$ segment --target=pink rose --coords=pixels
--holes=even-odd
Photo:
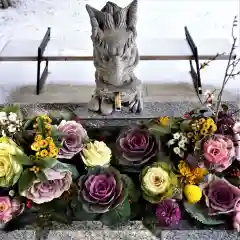
[[[16,216],[20,215],[23,211],[24,209],[23,204],[21,204],[16,200],[15,199],[11,200],[10,197],[6,196],[0,196],[0,222],[2,223],[6,223],[11,220],[14,216]]]
[[[226,136],[222,135],[214,134],[215,135],[208,136],[202,139],[199,145],[199,146],[196,147],[196,151],[200,160],[200,165],[210,170],[214,170],[217,172],[221,172],[230,166],[235,155],[235,150],[234,145],[232,140]]]

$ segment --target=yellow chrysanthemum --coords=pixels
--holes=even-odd
[[[49,142],[53,142],[53,141],[52,137],[47,137],[45,140]]]
[[[206,122],[202,124],[201,130],[208,130],[210,128],[211,124],[206,121]]]
[[[208,129],[201,128],[203,129],[200,130],[200,134],[205,136],[206,135],[209,133]]]
[[[44,149],[40,151],[40,155],[41,157],[45,157],[48,156],[48,151],[45,149]]]
[[[199,124],[203,124],[206,120],[204,118],[200,118],[199,120]]]
[[[160,117],[159,120],[158,120],[161,125],[166,126],[167,125],[169,121],[169,117]]]
[[[180,161],[180,164],[179,162],[178,167],[179,171],[182,176],[189,176],[187,175],[191,174],[191,170],[189,166],[186,162],[182,161]]]
[[[34,151],[38,152],[40,149],[40,145],[36,142],[35,142],[31,145],[31,149]]]
[[[48,145],[48,141],[44,140],[43,139],[40,143],[41,148],[46,148]]]
[[[40,135],[36,135],[34,139],[35,142],[38,142],[42,140],[44,138]]]
[[[40,171],[39,167],[34,166],[31,168],[29,168],[29,170],[35,173],[35,174],[39,172]]]
[[[210,129],[210,133],[212,133],[216,132],[217,128],[216,124],[214,124],[216,123],[212,124]]]
[[[49,152],[49,157],[57,157],[58,153],[58,149],[56,148],[52,150]]]
[[[208,173],[206,169],[202,168],[195,168],[191,169],[189,165],[184,161],[180,161],[179,165],[178,163],[178,168],[180,173],[184,178],[186,183],[191,184],[196,184],[202,181],[203,177]]]

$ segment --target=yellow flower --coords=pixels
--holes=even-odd
[[[48,156],[48,151],[45,149],[40,151],[40,155],[41,157],[45,157]]]
[[[210,128],[211,124],[206,121],[203,125],[202,124],[201,130],[208,130]]]
[[[200,188],[201,187],[199,187],[195,185],[191,185],[189,184],[184,187],[184,194],[186,198],[189,203],[194,204],[200,201],[202,197],[202,192]]]
[[[49,145],[48,145],[50,150],[52,150],[56,148],[56,145],[52,142],[50,142]]]
[[[47,130],[49,130],[53,127],[49,124],[45,124],[45,129]]]
[[[39,125],[35,124],[34,123],[33,128],[37,129],[35,128],[38,128],[38,126]]]
[[[206,135],[209,133],[208,130],[209,129],[204,129],[204,128],[200,130],[200,134],[205,136]]]
[[[36,135],[34,139],[35,142],[38,142],[42,140],[42,136],[40,135]]]
[[[35,158],[39,158],[40,152],[36,152],[35,156],[37,157]]]
[[[48,156],[54,158],[58,156],[58,149],[55,149],[50,151]]]
[[[35,174],[39,172],[40,170],[38,167],[34,166],[33,167],[29,169],[31,171],[35,173]]]
[[[211,125],[215,123],[213,119],[211,118],[207,118],[207,123]]]
[[[212,133],[216,132],[217,128],[216,124],[214,124],[216,123],[212,124],[209,130],[210,133]]]
[[[45,140],[49,142],[53,142],[53,141],[52,137],[47,137]]]
[[[159,120],[158,120],[161,125],[166,126],[167,125],[169,121],[169,117],[160,117]]]
[[[101,166],[105,166],[109,165],[110,160],[112,155],[111,150],[103,141],[93,141],[95,142],[90,142],[85,145],[82,152],[82,159],[84,163],[87,167]]]
[[[46,148],[48,146],[48,142],[46,140],[42,140],[40,143],[41,148]]]
[[[203,177],[208,173],[206,169],[202,168],[193,168],[192,170],[188,164],[189,163],[183,162],[185,161],[180,161],[179,165],[178,163],[178,168],[180,173],[184,178],[185,176],[185,182],[189,184],[196,184],[202,181]]]
[[[40,150],[40,146],[39,143],[35,142],[33,144],[32,142],[31,148],[32,150],[38,152]]]
[[[179,164],[178,163],[178,168],[181,175],[184,176],[189,176],[191,174],[191,170],[189,166],[186,162],[181,160]]]
[[[200,118],[199,120],[199,124],[203,124],[206,120],[204,118]]]

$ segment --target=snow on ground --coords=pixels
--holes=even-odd
[[[187,0],[183,1],[179,0],[139,0],[139,7],[138,34],[139,38],[144,38],[149,39],[162,37],[166,38],[177,37],[184,37],[183,26],[188,26],[194,39],[207,38],[229,38],[231,41],[231,27],[234,15],[239,15],[240,9],[238,0]],[[89,36],[90,42],[90,27],[89,18],[85,9],[85,4],[89,4],[98,9],[102,7],[106,1],[101,0],[17,0],[16,7],[4,10],[0,10],[0,49],[8,39],[41,39],[48,26],[52,27],[52,38],[67,39],[85,39]],[[189,68],[187,61],[165,61],[143,62],[142,60],[136,70],[137,75],[144,83],[185,82],[191,82],[188,72]],[[89,84],[90,85],[94,84],[94,68],[91,62],[76,62],[70,63],[63,62],[59,63],[50,63],[50,73],[47,83]],[[36,63],[0,63],[0,84],[5,90],[6,94],[10,89],[24,85],[35,85],[36,79]],[[202,73],[203,83],[214,85],[219,88],[223,77],[225,62],[218,61],[213,63]],[[237,78],[228,84],[228,88],[233,90],[240,87],[240,78]],[[119,5],[124,6],[128,4],[131,0],[115,0]]]

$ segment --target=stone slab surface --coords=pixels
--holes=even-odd
[[[15,231],[7,233],[1,232],[0,233],[0,240],[34,240],[36,239],[36,235],[35,231],[31,230],[18,230],[20,231]]]
[[[185,231],[163,231],[161,236],[161,240],[238,240],[240,239],[240,235],[231,231],[227,231],[209,230],[195,231],[187,230],[189,231],[183,230]]]

